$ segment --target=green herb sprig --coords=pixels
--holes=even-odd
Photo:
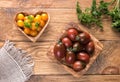
[[[79,2],[77,2],[76,9],[77,14],[78,18],[78,19],[81,23],[82,24],[88,26],[95,25],[99,27],[100,27],[101,30],[103,30],[103,26],[101,20],[101,16],[105,14],[108,14],[109,12],[108,8],[109,4],[110,3],[105,2],[102,0],[101,0],[99,5],[96,4],[96,0],[93,0],[92,3],[91,8],[86,8],[85,11],[82,11],[80,7]]]
[[[108,16],[109,13],[109,11],[108,6],[110,5],[110,1],[109,3],[107,2],[103,2],[105,1],[101,0],[99,5],[98,9],[101,15],[103,15],[107,14]]]
[[[110,15],[112,19],[112,27],[116,29],[120,32],[120,0],[113,0],[114,3],[112,4],[116,4],[115,5],[112,11],[110,11]]]

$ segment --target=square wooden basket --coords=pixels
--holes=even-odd
[[[18,29],[19,30],[28,38],[33,42],[36,42],[37,40],[42,34],[46,28],[50,20],[50,16],[47,12],[43,11],[45,12],[41,11],[39,11],[35,13],[20,12],[16,14],[15,19],[15,25]],[[25,16],[28,15],[34,15],[35,17],[36,14],[47,13],[48,17],[48,21],[47,19],[46,23],[42,29],[38,34],[37,36],[33,37],[28,35],[24,33],[22,29],[18,26],[17,25],[16,20],[17,22],[17,15],[20,13],[21,13],[25,15]]]
[[[90,37],[91,35],[91,39],[94,43],[95,47],[95,49],[92,57],[90,57],[90,61],[89,62],[84,69],[78,72],[75,71],[71,68],[67,66],[62,62],[58,61],[54,56],[53,50],[54,48],[54,46],[61,36],[59,36],[59,37],[53,45],[51,45],[47,53],[48,57],[53,61],[59,64],[60,65],[62,66],[60,67],[64,67],[64,69],[72,74],[73,76],[78,77],[79,77],[86,73],[86,72],[91,66],[98,56],[102,50],[103,48],[103,46],[100,41],[97,40],[94,36],[89,33]],[[73,27],[77,29],[88,33],[88,31],[83,28],[82,28],[78,25],[74,23],[70,23],[68,26],[68,28],[64,30],[61,34],[65,33],[65,32],[69,27]]]

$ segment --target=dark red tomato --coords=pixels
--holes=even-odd
[[[79,42],[75,42],[73,45],[73,50],[74,52],[78,52],[82,50],[83,50],[83,44],[82,46]]]
[[[75,54],[73,52],[69,51],[68,53],[67,51],[67,54],[65,58],[66,63],[71,64],[73,64],[74,63],[76,58],[75,59]]]
[[[84,69],[85,65],[80,61],[76,61],[75,63],[74,61],[73,68],[75,71],[80,71],[83,69]]]
[[[78,31],[76,29],[72,28],[70,28],[69,30],[68,28],[67,34],[69,38],[73,41],[77,40],[76,39],[77,34],[78,36]]]
[[[90,58],[90,57],[87,53],[83,52],[81,52],[77,54],[77,59],[86,63],[88,63]]]
[[[66,51],[66,50],[65,46],[61,43],[57,44],[54,46],[54,55],[58,61],[59,60],[60,60],[65,57]]]
[[[93,42],[91,41],[87,44],[86,49],[86,51],[90,54],[92,54],[94,51],[95,47]]]
[[[80,33],[79,36],[79,40],[81,44],[87,44],[90,40],[90,35],[88,33],[84,32],[82,33]]]
[[[66,37],[62,39],[62,43],[67,47],[71,47],[72,45],[72,41],[68,38]]]

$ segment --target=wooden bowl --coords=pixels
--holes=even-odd
[[[84,69],[78,72],[74,71],[71,67],[68,67],[64,62],[66,61],[58,61],[55,57],[53,51],[55,45],[58,40],[60,39],[61,35],[60,36],[54,44],[50,46],[50,47],[47,54],[50,59],[55,62],[59,64],[60,65],[62,66],[60,67],[65,67],[63,68],[72,74],[72,75],[76,77],[80,77],[82,75],[86,73],[86,72],[91,66],[98,56],[103,48],[103,44],[102,46],[101,42],[98,41],[94,36],[89,33],[87,32],[89,31],[87,31],[83,28],[82,28],[78,25],[74,23],[70,23],[68,27],[68,28],[65,29],[61,34],[65,33],[65,32],[69,27],[72,28],[70,27],[74,28],[73,27],[77,29],[79,31],[83,31],[88,33],[91,37],[91,40],[94,42],[95,48],[94,52],[90,58],[90,61],[89,62]]]
[[[32,13],[21,12],[19,12],[25,15],[25,16],[30,15],[34,15],[35,17],[36,14],[47,13],[48,17],[48,21],[47,19],[46,23],[40,32],[34,37],[30,36],[25,33],[24,32],[18,25],[17,27],[17,16],[19,13],[16,14],[15,19],[15,24],[18,29],[19,30],[28,38],[33,42],[36,42],[37,40],[42,34],[46,28],[50,20],[50,15],[46,12],[40,11],[34,14]]]

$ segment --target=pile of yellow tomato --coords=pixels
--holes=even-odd
[[[21,28],[24,32],[26,34],[30,36],[35,37],[42,29],[48,20],[48,14],[44,12],[39,14],[33,15],[26,15],[23,13],[21,13],[17,14],[16,19],[17,26]]]

